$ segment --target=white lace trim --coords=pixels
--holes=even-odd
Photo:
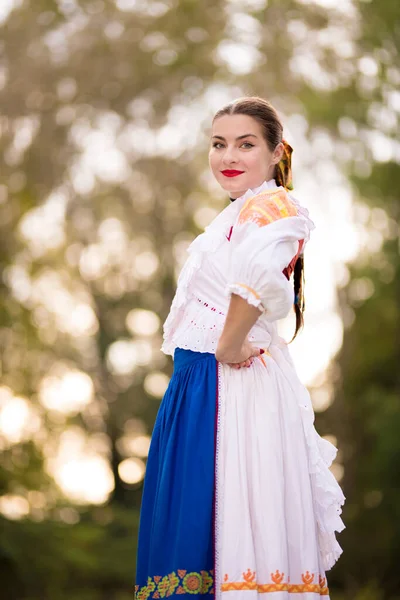
[[[164,341],[160,350],[166,354],[173,355],[174,349],[178,346],[185,349],[189,349],[200,352],[208,352],[215,353],[220,336],[222,332],[225,320],[225,314],[218,310],[213,311],[210,307],[205,307],[202,301],[192,296],[186,303],[185,306],[174,311],[173,315],[170,314],[165,324],[164,331]]]

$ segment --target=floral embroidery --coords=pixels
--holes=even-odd
[[[284,189],[278,188],[274,190],[267,190],[249,198],[240,211],[237,223],[242,224],[250,221],[261,227],[279,219],[292,216],[297,216],[298,212],[296,205],[290,201],[289,197]]]
[[[225,573],[224,581],[221,585],[221,592],[244,590],[242,591],[250,590],[257,591],[257,593],[268,593],[280,591],[284,591],[292,593],[304,593],[309,592],[318,594],[321,596],[329,596],[326,578],[319,574],[318,584],[314,582],[315,578],[315,574],[307,571],[301,575],[302,583],[291,583],[289,578],[285,581],[285,574],[278,570],[270,574],[271,578],[271,583],[258,583],[256,579],[256,572],[249,569],[246,572],[242,573],[243,581],[237,582],[233,582],[229,581],[229,576]]]
[[[197,594],[201,592],[202,582],[202,578],[200,574],[195,572],[191,572],[186,575],[183,580],[183,587],[186,592],[192,594]]]
[[[189,594],[193,595],[204,594],[214,595],[213,582],[213,570],[196,572],[188,572],[185,570],[179,570],[164,576],[157,576],[149,577],[146,585],[141,587],[137,585],[135,587],[135,600],[146,600],[149,598],[165,598],[176,594],[182,595]]]

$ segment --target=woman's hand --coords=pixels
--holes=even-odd
[[[254,346],[247,340],[245,340],[240,349],[226,349],[225,351],[218,348],[215,354],[217,361],[223,363],[227,364],[233,368],[238,369],[245,367],[249,367],[253,362],[255,358],[264,352],[261,349]]]
[[[260,349],[255,347],[249,342],[247,337],[250,330],[257,320],[261,313],[259,309],[250,304],[244,299],[238,295],[232,294],[223,330],[219,339],[215,355],[218,362],[227,364],[234,368],[238,369],[245,366],[247,367],[251,365],[255,357],[261,354]]]

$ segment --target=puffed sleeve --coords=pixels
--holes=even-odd
[[[248,199],[242,208],[234,225],[231,239],[232,247],[227,289],[228,294],[237,293],[249,303],[259,308],[266,320],[273,321],[284,318],[292,307],[294,299],[293,282],[287,278],[289,264],[293,268],[294,261],[304,246],[305,241],[309,239],[309,229],[307,221],[300,213],[297,206],[282,187],[277,189],[265,191]]]

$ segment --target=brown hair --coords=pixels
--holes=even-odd
[[[260,124],[264,138],[270,151],[273,152],[278,144],[282,142],[285,144],[283,137],[283,127],[276,109],[265,99],[255,96],[240,98],[226,105],[216,112],[214,116],[213,121],[223,116],[228,115],[240,114],[247,115],[253,118]],[[294,308],[296,316],[296,328],[291,342],[294,340],[299,330],[304,324],[304,320],[303,315],[305,307],[304,294],[304,255],[300,254],[295,264],[293,282],[294,280]],[[291,183],[291,170],[289,165],[289,169],[280,169],[277,164],[275,167],[274,178],[278,186],[284,186],[287,190]]]

